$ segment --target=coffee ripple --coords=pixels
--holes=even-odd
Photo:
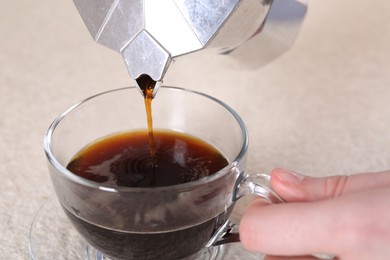
[[[124,152],[121,157],[121,158],[111,164],[110,170],[115,176],[117,184],[121,186],[129,186],[134,187],[138,186],[139,182],[143,181],[151,172],[152,168],[152,162],[149,151],[148,149],[147,151],[137,152],[136,158],[133,157],[131,152]]]

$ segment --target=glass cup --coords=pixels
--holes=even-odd
[[[269,176],[260,174],[246,174],[245,169],[248,142],[248,135],[244,123],[238,114],[227,105],[213,97],[197,92],[175,87],[162,87],[153,102],[153,124],[155,129],[167,129],[186,133],[197,137],[214,146],[225,156],[229,163],[226,167],[208,177],[187,183],[170,186],[145,188],[123,187],[113,187],[87,180],[68,171],[66,166],[74,155],[84,147],[99,138],[118,132],[147,128],[144,101],[136,88],[130,87],[105,92],[89,98],[71,107],[57,118],[50,126],[45,137],[44,146],[48,161],[50,175],[59,203],[76,229],[88,242],[94,248],[110,259],[214,259],[210,250],[224,243],[240,241],[236,226],[229,222],[229,216],[237,200],[247,194],[256,194],[274,203],[283,201],[269,188]]]

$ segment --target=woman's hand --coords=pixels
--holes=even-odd
[[[326,253],[334,255],[343,260],[376,259],[374,260],[390,259],[390,171],[386,172],[354,175],[350,176],[337,176],[322,178],[307,177],[284,169],[274,169],[271,174],[271,187],[288,203],[272,205],[261,199],[255,200],[244,213],[240,226],[240,238],[244,247],[250,250],[278,256],[296,256],[309,255],[317,253]],[[268,256],[267,260],[287,259],[282,257]],[[288,259],[315,259],[309,257],[289,257]]]

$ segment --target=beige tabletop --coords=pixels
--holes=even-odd
[[[248,171],[266,173],[275,167],[284,167],[314,176],[355,173],[390,169],[390,0],[312,0],[300,34],[293,48],[282,57],[257,71],[247,71],[234,64],[219,64],[220,60],[212,57],[175,63],[169,71],[165,79],[165,84],[195,89],[215,96],[229,104],[242,116],[247,125],[250,136],[250,153],[248,159]],[[120,55],[93,42],[71,0],[63,1],[17,1],[0,1],[0,234],[0,259],[28,259],[28,233],[35,214],[43,203],[54,196],[47,170],[42,144],[44,132],[55,116],[74,103],[97,92],[134,84],[129,77]],[[47,238],[46,247],[50,249],[52,241]],[[238,215],[245,204],[236,209]]]

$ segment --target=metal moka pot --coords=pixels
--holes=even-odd
[[[229,55],[253,67],[259,67],[269,62],[282,54],[291,46],[297,35],[302,21],[306,12],[306,5],[304,1],[298,0],[73,0],[88,29],[95,41],[121,53],[131,77],[136,80],[146,76],[160,84],[172,60],[179,56],[206,49],[216,53]],[[157,92],[159,84],[157,84],[153,94]]]

